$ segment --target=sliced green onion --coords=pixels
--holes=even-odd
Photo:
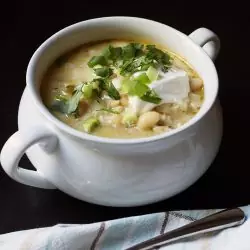
[[[136,85],[136,82],[129,79],[130,78],[125,78],[122,82],[121,91],[122,93],[126,93],[130,92],[130,90],[134,85],[135,83]]]
[[[94,81],[96,80],[92,81],[91,83],[93,87],[93,89],[94,89],[98,90],[99,88],[99,81]]]
[[[123,124],[127,127],[131,127],[135,126],[138,120],[138,118],[135,114],[131,114],[127,113],[129,114],[124,114],[122,121]]]
[[[147,71],[146,73],[148,77],[151,82],[156,81],[158,79],[159,71],[153,67],[151,66],[150,66]]]
[[[107,62],[104,56],[93,56],[88,63],[88,65],[91,69],[92,68],[97,65],[103,65],[101,66],[107,65]]]
[[[94,88],[93,84],[85,84],[84,86],[83,84],[82,91],[85,99],[90,99],[93,95],[93,91],[94,89],[93,86]]]
[[[142,83],[138,82],[137,82],[134,87],[133,90],[133,94],[139,97],[141,97],[149,90],[148,86]]]
[[[141,74],[137,74],[139,75],[133,78],[140,83],[145,84],[151,83],[150,82],[150,80],[146,73],[139,73]]]
[[[144,95],[149,89],[149,87],[147,85],[135,80],[125,79],[122,84],[121,91],[124,93],[128,93],[130,95],[135,95],[140,97]]]
[[[91,117],[89,118],[83,122],[83,125],[82,125],[85,132],[89,133],[91,132],[100,125],[100,121],[96,118],[95,117]]]

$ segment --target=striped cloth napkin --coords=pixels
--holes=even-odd
[[[158,213],[115,220],[98,223],[81,225],[73,225],[59,224],[52,227],[42,228],[16,232],[0,235],[0,249],[3,250],[121,250],[160,234],[179,227],[206,216],[219,211],[220,210],[198,210],[194,211],[185,211]],[[160,248],[162,250],[250,250],[250,219],[248,218],[243,225],[216,232],[212,232],[184,240],[176,242]],[[250,213],[250,205],[242,208],[249,218]]]

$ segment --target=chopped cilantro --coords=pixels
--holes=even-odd
[[[111,81],[107,81],[105,89],[106,90],[108,95],[113,99],[118,100],[120,99],[120,95],[116,88],[114,86],[112,82]]]
[[[112,71],[109,67],[105,66],[104,67],[98,68],[94,68],[95,73],[97,76],[104,77],[109,77],[112,73]]]
[[[96,111],[104,111],[110,113],[116,114],[120,114],[121,113],[111,108],[102,108]]]
[[[103,65],[101,66],[107,65],[107,61],[105,57],[103,56],[93,56],[88,63],[88,65],[91,69],[92,68],[97,65]]]
[[[73,114],[77,112],[77,110],[80,100],[82,96],[82,92],[80,91],[75,91],[75,92],[71,98],[67,99],[61,99],[55,98],[55,99],[52,105],[52,110],[67,114]]]
[[[144,101],[156,104],[160,104],[161,100],[161,98],[152,90],[147,91],[143,96],[139,97]]]

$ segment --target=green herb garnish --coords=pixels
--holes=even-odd
[[[92,82],[98,83],[99,87],[99,91],[105,90],[109,96],[113,99],[118,100],[120,99],[120,95],[117,89],[116,89],[111,81],[112,80],[101,78],[96,78],[98,79],[94,79]]]
[[[134,45],[130,44],[124,47],[123,48],[123,52],[126,47],[126,53],[124,52],[126,56],[123,57],[123,63],[120,67],[120,74],[124,76],[127,76],[133,74],[134,72],[143,71],[147,70],[150,67],[159,68],[164,71],[167,71],[170,66],[171,62],[170,57],[168,54],[161,50],[155,47],[155,45],[147,45],[145,50],[143,50],[143,45],[141,46],[133,44]]]
[[[151,82],[152,82],[158,79],[159,73],[159,71],[155,68],[151,66],[150,66],[147,71],[146,74]]]
[[[82,92],[80,91],[75,91],[75,92],[71,98],[69,99],[61,99],[61,100],[56,97],[56,98],[52,105],[52,110],[67,114],[72,114],[77,113],[77,109],[81,98],[82,96]]]
[[[137,82],[134,86],[133,91],[134,95],[139,96],[137,97],[141,97],[145,95],[149,89],[147,85],[143,84],[144,83]]]
[[[101,65],[103,66],[107,65],[107,61],[105,57],[103,56],[93,56],[88,63],[88,65],[91,69],[92,68],[97,65]]]
[[[150,80],[146,73],[142,73],[134,77],[135,80],[142,84],[146,84],[150,83]]]
[[[109,60],[111,56],[111,53],[110,48],[113,46],[110,45],[104,49],[102,53],[102,56],[104,56],[106,60]]]
[[[85,132],[89,133],[93,131],[95,129],[100,125],[100,121],[96,118],[95,117],[91,117],[87,119],[83,122],[83,125],[82,125]]]
[[[113,73],[111,68],[114,67],[119,68],[120,75],[131,77],[125,81],[122,86],[122,91],[131,95],[136,95],[145,101],[157,104],[161,102],[161,99],[154,91],[150,90],[147,84],[158,79],[159,70],[165,71],[169,68],[171,63],[169,55],[163,51],[159,49],[154,45],[147,45],[145,48],[143,44],[135,43],[131,43],[122,47],[114,47],[111,45],[104,49],[101,55],[92,57],[88,64],[92,68],[99,79],[95,79],[91,82],[98,82],[98,92],[100,96],[101,91],[105,90],[112,99],[119,100],[120,98],[120,94],[114,86],[109,78]],[[87,97],[91,96],[91,89],[89,86],[89,91],[83,91]],[[135,76],[131,76],[133,73],[142,71],[147,71]]]
[[[122,48],[120,47],[112,47],[111,45],[110,49],[111,55],[111,59],[113,60],[117,60],[119,57],[120,59],[120,57],[122,53]]]
[[[104,67],[98,68],[94,68],[95,73],[97,76],[104,77],[109,77],[112,73],[112,71],[109,67],[105,66]]]
[[[69,98],[65,95],[59,94],[60,95],[56,95],[54,99],[56,100],[54,101],[62,101],[66,102],[68,99]]]
[[[111,108],[103,108],[95,111],[104,111],[110,113],[116,114],[120,114],[121,113]]]
[[[134,44],[129,44],[123,47],[122,48],[122,59],[124,60],[128,60],[135,57],[136,49],[133,45]]]
[[[143,44],[135,43],[131,43],[123,47],[122,48],[122,57],[123,61],[128,61],[126,60],[132,59],[142,54],[144,45]]]
[[[67,100],[63,100],[55,99],[52,104],[51,107],[52,110],[58,112],[62,113],[67,114],[68,110]]]
[[[93,95],[94,87],[93,89],[93,84],[84,84],[82,87],[81,91],[83,92],[83,95],[85,99],[91,99]]]
[[[157,62],[158,66],[162,68],[161,69],[165,71],[169,68],[171,63],[170,58],[171,60],[170,55],[169,55],[163,51],[155,47],[155,45],[147,45],[146,48],[146,56],[149,60],[153,60]]]
[[[120,57],[122,53],[122,48],[120,47],[114,47],[111,45],[108,46],[108,47],[103,50],[102,54],[106,59],[107,60],[112,60],[114,63],[119,57],[120,59]]]
[[[171,60],[170,55],[159,49],[154,45],[149,45],[145,46],[139,43],[130,43],[122,47],[114,47],[110,45],[98,56],[94,56],[89,60],[88,65],[95,72],[96,78],[91,81],[77,85],[76,87],[70,86],[69,91],[70,95],[68,96],[57,95],[52,105],[53,110],[69,115],[73,115],[77,116],[79,112],[79,104],[82,98],[88,100],[90,99],[99,101],[102,96],[103,91],[107,92],[109,97],[115,100],[120,100],[120,94],[113,84],[112,79],[118,71],[120,75],[126,77],[122,84],[121,92],[137,96],[144,101],[157,104],[161,104],[161,99],[154,91],[150,89],[149,84],[158,79],[160,70],[166,72],[171,65]],[[115,114],[119,114],[119,110],[105,108],[98,110]],[[92,128],[92,123],[88,123],[85,126],[85,131],[90,131]],[[95,128],[97,126],[99,121],[92,119]],[[59,58],[59,65],[61,60],[66,58]]]
[[[122,88],[122,92],[124,93],[128,93],[130,95],[135,95],[140,97],[144,95],[149,89],[149,87],[145,84],[136,80],[133,80],[127,79],[123,81]]]
[[[160,104],[161,100],[161,98],[152,90],[148,90],[144,95],[139,98],[142,99],[144,101],[156,104]]]
[[[113,99],[118,100],[120,99],[120,95],[116,88],[114,86],[112,82],[111,81],[107,81],[106,86],[106,88],[105,86],[108,95]]]
[[[67,102],[68,106],[68,110],[67,114],[71,114],[77,111],[78,106],[81,98],[82,97],[82,93],[81,91],[77,91]]]
[[[128,79],[130,78],[125,78],[122,82],[121,88],[121,92],[124,93],[129,93],[131,88],[132,88],[135,83],[136,85],[136,82],[132,80]]]
[[[139,71],[143,71],[148,69],[150,66],[156,64],[152,61],[154,60],[150,60],[145,56],[140,56],[140,57],[133,59],[130,60],[125,62],[120,68],[120,74],[124,76],[127,76]]]
[[[127,127],[131,127],[135,126],[138,120],[138,118],[135,114],[131,114],[127,113],[128,114],[124,114],[122,121],[123,124]]]

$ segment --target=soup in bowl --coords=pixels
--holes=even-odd
[[[150,136],[173,130],[181,126],[193,117],[199,110],[203,102],[204,94],[203,81],[191,65],[180,56],[171,51],[151,43],[121,40],[108,40],[83,45],[58,58],[47,71],[41,86],[41,92],[44,103],[57,118],[77,130],[99,136],[115,138],[133,138]]]
[[[111,206],[134,206],[147,204],[168,198],[182,191],[195,182],[208,168],[218,151],[222,133],[222,121],[219,103],[217,102],[218,82],[217,73],[213,62],[219,50],[219,39],[213,32],[205,28],[200,28],[188,36],[171,27],[154,21],[131,17],[106,17],[81,22],[70,26],[58,32],[44,42],[33,55],[29,63],[26,76],[27,86],[20,104],[18,119],[19,130],[8,139],[1,152],[1,163],[6,173],[16,181],[28,185],[43,188],[57,188],[76,198],[93,203]],[[18,167],[19,161],[26,150],[29,159],[38,171],[32,171]]]

